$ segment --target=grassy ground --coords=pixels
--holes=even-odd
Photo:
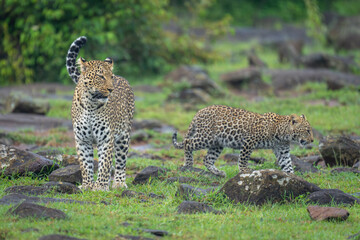
[[[200,183],[191,185],[207,189],[214,182],[222,185],[230,178],[238,173],[237,167],[226,165],[222,157],[215,164],[228,175],[226,179],[206,178],[190,173],[181,173],[176,169],[183,164],[183,151],[171,148],[171,134],[160,134],[149,130],[152,137],[146,142],[158,149],[148,151],[166,159],[165,161],[136,158],[129,159],[127,165],[127,184],[129,189],[147,194],[154,193],[163,196],[163,200],[146,197],[140,199],[120,197],[122,190],[113,190],[109,192],[93,192],[89,191],[76,195],[61,195],[53,193],[46,196],[97,202],[95,205],[87,205],[56,203],[50,203],[45,206],[62,210],[70,217],[65,220],[20,219],[6,214],[9,207],[0,205],[0,239],[37,239],[42,235],[58,233],[86,239],[113,239],[118,234],[137,235],[152,237],[149,233],[137,232],[137,228],[160,229],[170,232],[166,239],[343,239],[360,231],[360,206],[345,207],[351,214],[346,222],[316,222],[311,220],[306,210],[307,205],[302,197],[287,204],[267,204],[261,207],[240,204],[234,205],[227,200],[213,194],[195,199],[207,203],[216,209],[224,211],[223,215],[206,214],[184,215],[177,214],[177,207],[183,200],[179,197],[175,196],[179,183],[168,184],[156,179],[152,184],[140,185],[131,184],[135,173],[150,165],[165,167],[171,170],[163,179],[174,176],[186,176],[199,179]],[[262,96],[260,101],[249,100],[244,96],[231,93],[218,79],[221,73],[238,69],[247,65],[245,56],[240,54],[232,58],[230,52],[239,52],[252,46],[246,44],[218,44],[217,48],[222,50],[225,60],[206,66],[212,78],[224,89],[225,97],[211,99],[209,104],[223,104],[259,112],[276,112],[280,114],[305,114],[314,128],[325,135],[343,133],[360,135],[360,92],[355,89],[344,89],[336,91],[329,91],[324,84],[307,84],[296,89],[296,94],[290,93],[279,98],[270,92]],[[140,119],[154,118],[173,126],[183,135],[196,111],[206,105],[198,105],[192,110],[184,110],[180,104],[165,101],[172,88],[165,88],[161,93],[148,93],[136,92],[137,97],[135,118]],[[56,129],[43,136],[36,134],[30,130],[10,135],[18,142],[33,143],[52,148],[58,148],[68,154],[75,154],[75,149],[67,143],[72,141],[71,136],[67,135],[65,129]],[[360,177],[352,174],[331,175],[329,168],[320,173],[310,173],[300,176],[308,181],[316,184],[322,188],[336,188],[348,193],[360,192]],[[23,177],[16,179],[0,179],[0,197],[5,196],[4,189],[16,185],[38,185],[47,181],[47,178]],[[71,102],[64,100],[52,100],[49,116],[65,118],[69,119]],[[289,68],[289,65],[280,65],[277,61],[275,53],[268,49],[264,49],[255,45],[259,54],[272,68]],[[267,158],[264,164],[252,166],[257,169],[268,168],[276,168],[274,155],[269,150],[260,150],[253,153],[253,156]],[[134,85],[148,83],[155,85],[162,84],[163,76],[142,79],[127,79]],[[294,145],[291,153],[298,156],[319,154],[317,148],[306,150]],[[195,167],[204,168],[202,161],[206,151],[197,151],[195,155]],[[328,101],[336,101],[335,107],[322,104]],[[235,152],[231,149],[226,149],[224,153]],[[101,201],[107,201],[110,205],[103,205]],[[130,226],[124,226],[123,222],[128,222]],[[38,229],[26,231],[32,228]]]

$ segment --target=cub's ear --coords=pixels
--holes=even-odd
[[[109,65],[111,68],[112,71],[113,69],[113,62],[112,58],[108,57],[104,60],[104,61],[109,64]]]
[[[77,62],[80,67],[81,71],[82,72],[86,71],[87,63],[85,59],[81,57],[80,57]]]
[[[292,114],[291,116],[290,114],[290,121],[293,126],[295,124],[298,123],[298,118],[299,118],[296,114]]]

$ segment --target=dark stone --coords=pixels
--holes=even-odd
[[[88,202],[80,201],[69,199],[49,198],[45,197],[43,198],[26,196],[26,195],[15,193],[11,193],[13,194],[9,194],[0,199],[0,205],[5,205],[16,204],[20,203],[24,201],[32,203],[42,203],[57,202],[70,203],[89,204],[96,204],[93,202]]]
[[[140,154],[136,152],[131,152],[128,154],[128,158],[141,158],[155,160],[159,160],[164,161],[165,159],[157,155],[155,155],[147,153],[142,153]]]
[[[221,75],[220,77],[223,82],[233,88],[237,89],[241,89],[245,87],[245,86],[251,89],[256,90],[261,90],[268,89],[269,86],[265,83],[263,82],[262,77],[262,73],[260,69],[255,67],[248,67],[250,68],[246,68],[235,71],[229,72]]]
[[[151,139],[151,135],[144,130],[137,130],[131,133],[131,141],[139,142],[140,141],[147,141],[150,137]]]
[[[220,176],[214,175],[214,174],[210,172],[199,168],[184,166],[183,166],[178,169],[182,172],[190,171],[189,172],[197,173],[199,175],[206,177],[218,177]]]
[[[248,58],[249,67],[250,66],[252,67],[267,68],[267,64],[259,58],[259,57],[256,53],[254,49],[252,49],[248,54],[247,58]]]
[[[303,157],[299,160],[305,161],[303,162],[309,163],[313,166],[317,166],[320,161],[323,161],[322,157],[319,155],[316,155],[312,156]]]
[[[331,170],[331,174],[338,174],[343,172],[348,173],[352,173],[360,175],[360,170],[353,168],[348,168],[342,167],[340,168],[336,168]]]
[[[331,69],[336,70],[342,72],[352,73],[358,69],[359,69],[359,67],[354,60],[353,57],[332,56],[327,54],[317,53],[313,54],[312,54],[302,57],[301,61],[304,66],[308,68],[316,68]]]
[[[319,143],[319,150],[323,158],[327,165],[331,167],[334,166],[339,166],[339,165],[352,167],[356,162],[360,160],[360,144],[357,142],[346,136],[329,136]]]
[[[279,62],[283,63],[288,62],[292,63],[293,65],[297,66],[300,64],[301,60],[302,52],[304,44],[304,42],[302,41],[284,41],[286,42],[281,42],[277,44],[275,44],[276,50],[277,48],[278,54]]]
[[[179,90],[194,89],[199,89],[210,95],[218,95],[222,94],[222,91],[218,85],[212,80],[210,78],[207,71],[197,66],[181,66],[174,70],[165,76],[165,84],[173,88],[174,84],[185,83],[183,88]]]
[[[169,235],[169,232],[162,230],[145,229],[143,228],[136,228],[136,230],[143,232],[151,233],[152,234],[158,237],[163,237]]]
[[[213,188],[205,189],[195,187],[185,184],[180,184],[177,193],[176,191],[176,196],[179,196],[187,200],[192,199],[193,196],[199,197],[203,197],[214,190]]]
[[[178,182],[181,183],[198,183],[199,181],[199,180],[189,177],[185,177],[182,176],[178,177],[172,177],[167,179],[167,182],[170,183]]]
[[[121,240],[125,239],[134,240],[152,240],[154,239],[150,238],[139,236],[126,235],[118,234],[119,235],[112,240]]]
[[[307,210],[312,220],[321,221],[325,220],[329,221],[333,220],[340,221],[345,221],[348,217],[350,215],[348,211],[344,209],[332,207],[309,206],[308,205]]]
[[[64,127],[70,130],[72,129],[72,125],[71,120],[52,118],[40,115],[34,114],[14,113],[4,115],[0,114],[0,129],[8,132],[11,131],[17,131],[21,129],[28,128],[33,129],[37,131],[43,131],[59,127]]]
[[[154,166],[149,166],[147,167],[135,176],[135,179],[133,180],[133,184],[145,184],[149,182],[149,179],[151,179],[151,181],[155,178],[159,178],[160,175],[164,175],[168,170],[167,169]]]
[[[295,170],[298,171],[302,173],[311,172],[313,173],[318,172],[318,169],[313,166],[313,164],[304,161],[293,155],[291,155],[291,160]]]
[[[308,202],[315,204],[324,205],[329,205],[333,204],[342,205],[340,204],[348,205],[352,205],[356,203],[360,203],[360,199],[345,193],[343,191],[336,189],[322,189],[324,190],[317,191],[310,194],[307,198]]]
[[[35,99],[31,97],[27,96],[22,93],[18,92],[15,92],[10,94],[5,101],[5,112],[8,113],[26,113],[44,115],[50,110],[50,105],[48,101],[40,99]]]
[[[182,103],[192,104],[196,105],[197,104],[204,104],[209,102],[211,98],[209,94],[208,94],[204,91],[200,89],[184,89],[186,90],[177,91],[170,94],[167,99],[169,101],[178,101]]]
[[[67,182],[75,184],[78,183],[82,183],[82,179],[80,167],[79,165],[70,165],[63,168],[60,168],[54,171],[49,175],[49,179],[50,181],[59,182]]]
[[[1,133],[0,131],[0,144],[9,146],[13,145],[14,141],[5,133]]]
[[[21,218],[31,217],[44,218],[49,219],[47,218],[60,219],[64,219],[67,217],[65,213],[59,210],[51,208],[44,207],[39,205],[28,202],[24,202],[16,206],[10,208],[7,213],[10,214],[19,216]]]
[[[278,202],[282,202],[294,199],[298,196],[320,190],[318,186],[308,182],[301,178],[293,174],[286,173],[282,171],[270,169],[268,170],[264,170],[248,171],[240,173],[226,182],[224,186],[220,189],[219,194],[225,194],[229,199],[235,203],[249,203],[257,205],[261,205],[267,202],[275,203]]]
[[[57,234],[52,234],[50,235],[46,235],[39,238],[38,240],[84,240],[86,239],[81,239],[65,235]]]
[[[197,202],[193,201],[184,201],[179,205],[178,209],[178,213],[186,214],[205,213],[209,213],[220,214],[223,212],[219,211],[218,211],[204,203]]]
[[[22,150],[17,148],[4,145],[0,145],[0,171],[2,171],[3,176],[23,176],[29,173],[40,174],[47,174],[55,169],[59,168],[59,165],[50,160],[43,157],[34,153]]]
[[[74,185],[70,183],[64,182],[50,182],[46,183],[41,186],[15,186],[9,187],[3,191],[6,193],[15,193],[31,195],[40,195],[49,193],[53,192],[62,193],[73,194],[82,192],[79,188]]]
[[[344,49],[348,50],[355,49],[360,49],[360,16],[352,16],[350,17],[345,17],[337,18],[333,23],[328,26],[328,36],[327,36],[329,43],[333,45],[337,49]],[[341,29],[341,31],[338,30]]]
[[[337,72],[332,70],[322,69],[265,69],[267,70],[262,70],[262,74],[270,76],[273,88],[276,90],[287,90],[292,89],[299,85],[304,84],[307,82],[323,82],[327,84],[328,88],[333,90],[340,89],[344,87],[351,87],[360,88],[360,76],[352,74]]]
[[[145,194],[141,192],[137,192],[132,190],[127,190],[127,189],[123,191],[121,195],[121,197],[127,197],[131,198],[138,197],[145,197]]]
[[[239,154],[229,153],[224,155],[224,160],[227,162],[236,162],[236,163],[238,162]],[[255,162],[257,164],[263,164],[266,160],[265,158],[251,157],[250,156],[249,160]]]

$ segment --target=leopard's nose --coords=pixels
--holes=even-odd
[[[111,93],[113,90],[113,88],[108,88],[108,91]]]

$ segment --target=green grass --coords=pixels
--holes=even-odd
[[[345,222],[317,222],[310,219],[306,209],[307,205],[301,197],[287,204],[266,204],[260,207],[243,204],[234,205],[227,200],[213,193],[207,196],[196,198],[197,201],[205,202],[219,210],[224,211],[223,215],[206,214],[184,215],[177,214],[177,208],[183,199],[175,196],[179,183],[169,184],[156,179],[152,184],[133,185],[132,181],[135,174],[150,165],[164,167],[170,170],[162,179],[175,176],[185,176],[199,179],[200,183],[191,185],[206,189],[215,181],[220,187],[230,178],[238,173],[237,165],[228,166],[221,155],[215,165],[227,173],[227,178],[223,179],[201,177],[193,173],[180,173],[177,168],[183,164],[183,151],[172,148],[171,133],[162,134],[149,130],[151,137],[147,143],[157,148],[148,152],[165,159],[164,161],[139,158],[127,159],[127,184],[129,189],[147,194],[154,193],[165,197],[161,200],[145,197],[141,199],[120,197],[122,190],[112,190],[108,192],[95,192],[87,191],[82,194],[72,195],[51,193],[44,196],[97,202],[95,205],[89,205],[50,203],[45,206],[62,210],[70,217],[65,220],[21,219],[6,214],[10,206],[0,205],[0,239],[36,239],[47,234],[63,234],[85,239],[114,239],[118,234],[137,235],[154,238],[151,234],[137,231],[136,228],[162,229],[171,234],[163,239],[330,239],[344,239],[360,231],[360,206],[356,205],[352,207],[344,206],[351,214]],[[291,68],[289,64],[278,63],[276,54],[272,49],[260,46],[256,43],[238,44],[221,43],[214,46],[223,53],[223,60],[206,66],[212,79],[218,83],[224,90],[225,95],[220,98],[212,98],[207,105],[195,105],[192,110],[185,110],[181,104],[167,101],[167,97],[173,90],[172,86],[168,86],[158,93],[147,93],[137,92],[135,119],[157,119],[164,123],[174,126],[179,132],[179,139],[182,139],[193,117],[198,109],[213,104],[221,104],[243,108],[260,113],[271,112],[282,114],[305,114],[314,128],[324,134],[360,134],[360,93],[357,89],[347,88],[335,91],[328,90],[325,84],[309,83],[296,89],[296,95],[292,94],[278,98],[272,92],[262,95],[260,100],[252,101],[243,96],[234,94],[221,83],[219,76],[225,72],[239,69],[247,66],[246,56],[243,52],[253,47],[270,68]],[[56,148],[67,154],[75,154],[75,148],[65,146],[71,140],[69,135],[65,135],[66,130],[61,128],[50,131],[47,135],[36,133],[31,129],[9,135],[15,142],[45,146],[44,148]],[[348,193],[359,192],[360,177],[349,173],[330,175],[331,168],[317,173],[308,173],[300,176],[322,188],[336,188]],[[0,197],[6,196],[4,189],[16,185],[39,185],[47,181],[46,177],[41,179],[33,176],[14,179],[0,179]],[[70,119],[71,100],[51,100],[51,110],[47,116]],[[274,154],[268,150],[257,150],[251,156],[268,159],[264,164],[251,167],[255,169],[277,168]],[[136,78],[126,77],[132,85],[149,84],[158,85],[163,83],[163,76]],[[294,146],[290,152],[297,156],[319,155],[318,148],[306,149]],[[194,153],[195,166],[205,169],[202,160],[207,151],[202,150]],[[335,101],[339,103],[334,106],[320,104],[324,101]],[[226,148],[223,153],[237,153],[238,151]],[[304,50],[308,53],[317,51],[308,47]],[[122,226],[123,222],[131,223],[128,227]],[[35,227],[38,231],[23,231]],[[324,49],[329,53],[333,53],[333,49]],[[107,201],[110,205],[103,205],[101,201]],[[354,52],[354,56],[360,56],[359,52]]]

